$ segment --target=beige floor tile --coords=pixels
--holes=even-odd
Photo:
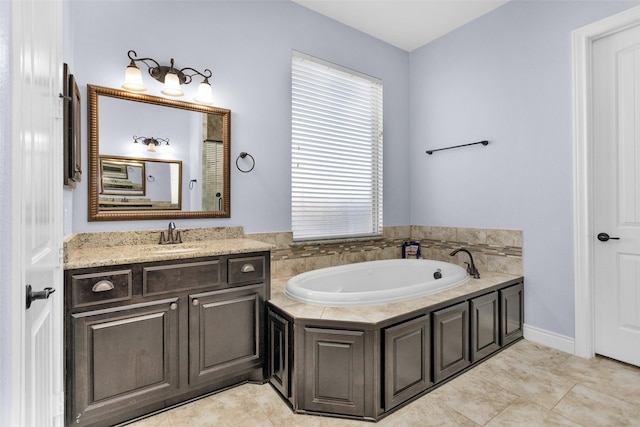
[[[275,427],[274,425],[266,414],[256,414],[256,416],[252,418],[246,419],[246,418],[242,420],[235,424],[233,418],[228,420],[229,424],[226,424],[230,427]]]
[[[399,420],[395,420],[393,425],[416,426],[427,427],[434,426],[444,427],[449,426],[454,427],[476,427],[480,425],[448,406],[442,397],[437,394],[429,393],[421,398],[398,411]]]
[[[560,402],[552,411],[586,426],[601,426],[605,427],[614,426],[618,427],[627,426],[634,426],[636,427],[640,425],[640,406],[638,403],[632,404],[586,387],[582,385],[576,385]]]
[[[554,368],[554,372],[558,373],[579,383],[589,388],[612,396],[633,404],[640,404],[640,368],[627,365],[606,358],[598,357],[589,360],[580,358],[575,356],[571,356],[563,363]]]
[[[134,427],[318,427],[422,427],[437,426],[474,427],[485,425],[489,427],[504,426],[570,426],[597,427],[640,426],[640,369],[601,357],[589,360],[579,358],[528,341],[522,340],[464,374],[384,418],[377,423],[320,416],[295,414],[270,385],[244,384],[131,424]]]
[[[563,363],[572,356],[571,355],[527,340],[521,340],[493,357],[497,360],[503,360],[507,363],[512,363],[518,365],[526,364],[532,366],[542,366],[546,369]]]
[[[531,365],[523,362],[517,363],[516,358],[503,356],[501,358],[495,357],[481,364],[473,369],[474,375],[478,375],[486,380],[522,397],[540,405],[551,410],[560,400],[576,383],[572,380],[556,374],[541,366]]]
[[[577,424],[559,415],[552,412],[541,406],[521,398],[519,399],[507,407],[507,408],[486,424],[486,427],[534,427],[557,426],[566,426],[581,427]]]
[[[331,417],[313,417],[320,419],[320,427],[378,427],[377,424],[372,424],[371,422],[358,420],[343,419]],[[297,424],[297,426],[307,426],[304,424]]]
[[[497,415],[518,398],[517,395],[485,379],[478,375],[474,375],[473,372],[468,372],[435,391],[436,395],[441,396],[448,406],[477,423],[483,425]]]

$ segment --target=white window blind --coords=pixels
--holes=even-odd
[[[383,210],[382,201],[382,143],[383,125],[382,84],[379,80],[295,51],[292,56],[292,231],[295,240],[335,238],[377,235],[381,234]]]

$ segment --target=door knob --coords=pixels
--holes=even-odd
[[[597,235],[597,239],[603,242],[605,242],[609,240],[618,240],[621,238],[617,237],[611,237],[606,233],[600,233]]]
[[[26,308],[29,309],[33,301],[38,300],[44,299],[48,299],[51,294],[55,292],[55,289],[51,287],[47,287],[43,290],[34,292],[31,285],[26,285]]]

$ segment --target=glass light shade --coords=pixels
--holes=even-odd
[[[175,97],[183,96],[183,92],[180,87],[180,82],[178,76],[174,72],[170,72],[166,74],[164,82],[164,87],[161,92],[165,95]]]
[[[138,92],[146,91],[147,89],[144,84],[142,78],[141,71],[137,66],[133,65],[129,65],[126,69],[125,74],[125,80],[121,87],[128,90]]]
[[[212,89],[210,84],[205,79],[199,86],[196,97],[194,99],[197,103],[204,104],[208,105],[213,103],[212,94]]]

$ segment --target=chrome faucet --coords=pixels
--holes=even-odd
[[[167,235],[165,236],[164,232],[161,232],[159,242],[159,244],[175,244],[182,243],[181,234],[180,230],[176,230],[176,225],[172,220],[168,225]]]
[[[460,248],[451,252],[449,255],[452,256],[456,255],[459,252],[464,252],[468,254],[471,263],[465,262],[467,266],[467,273],[471,276],[477,279],[481,278],[480,277],[479,271],[477,269],[474,262],[471,252],[466,249],[462,248]]]

